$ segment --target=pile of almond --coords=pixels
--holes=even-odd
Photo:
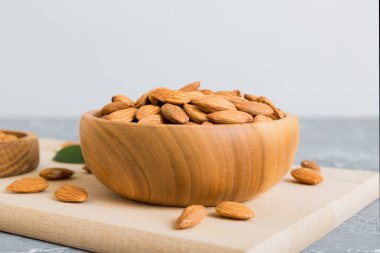
[[[15,135],[6,133],[2,131],[0,131],[0,141],[13,141],[18,139],[19,138]]]
[[[225,91],[219,91],[215,92],[210,90],[200,89],[200,82],[194,82],[185,86],[178,90],[173,90],[166,88],[158,88],[150,91],[144,94],[134,102],[129,97],[120,94],[112,97],[112,102],[104,106],[99,113],[101,118],[113,121],[130,122],[135,122],[141,124],[183,124],[187,125],[224,124],[238,124],[249,123],[268,122],[284,118],[285,114],[279,109],[267,98],[262,96],[258,97],[251,94],[242,94],[239,90]]]

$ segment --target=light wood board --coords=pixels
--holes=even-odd
[[[213,208],[208,208],[209,214],[200,225],[188,230],[176,230],[173,226],[182,209],[147,205],[130,201],[113,193],[100,184],[92,175],[82,171],[80,165],[69,165],[56,163],[51,161],[60,140],[40,140],[41,156],[41,164],[36,171],[20,176],[0,179],[0,189],[4,189],[9,183],[20,177],[36,175],[41,168],[54,166],[67,167],[77,171],[74,178],[67,181],[84,186],[89,191],[89,200],[81,204],[72,204],[57,202],[52,195],[53,191],[64,182],[60,181],[50,182],[50,186],[45,192],[33,194],[13,194],[0,191],[0,230],[74,247],[99,252],[256,252],[297,252],[307,247],[367,205],[379,197],[379,174],[374,172],[327,168],[321,168],[326,182],[316,186],[308,186],[295,183],[288,176],[270,191],[246,203],[250,207],[256,212],[256,218],[249,221],[236,221],[224,219],[215,216]]]

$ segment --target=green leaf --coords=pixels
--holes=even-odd
[[[85,162],[80,145],[72,145],[63,148],[59,150],[53,158],[53,161],[65,163],[84,164]]]

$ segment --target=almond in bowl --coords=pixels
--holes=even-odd
[[[213,92],[209,90],[199,90],[200,84],[196,82],[185,86],[177,91],[166,88],[159,88],[144,94],[133,103],[127,102],[121,108],[122,114],[116,110],[106,114],[104,109],[88,112],[82,115],[80,127],[80,136],[84,157],[93,174],[107,187],[113,191],[132,200],[167,206],[188,206],[193,205],[214,206],[223,201],[231,201],[240,202],[252,199],[256,195],[266,191],[279,182],[287,172],[293,162],[298,145],[299,133],[298,118],[291,114],[282,112],[268,98],[242,93],[238,90]]]

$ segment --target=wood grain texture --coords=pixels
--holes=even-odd
[[[299,136],[298,118],[290,114],[286,119],[256,124],[214,125],[209,126],[189,125],[184,126],[170,125],[138,125],[134,123],[112,122],[95,117],[96,112],[89,112],[82,115],[80,130],[81,142],[86,162],[94,174],[102,183],[113,191],[130,199],[153,204],[172,206],[185,206],[193,204],[202,204],[208,206],[214,206],[224,200],[239,201],[246,201],[271,188],[283,178],[294,159],[298,144]]]
[[[375,172],[328,168],[321,168],[325,181],[316,187],[295,183],[289,174],[270,191],[258,196],[253,200],[243,203],[256,212],[256,217],[248,221],[237,221],[218,218],[215,214],[214,208],[207,208],[209,215],[196,227],[182,231],[175,229],[175,223],[183,209],[142,204],[122,198],[99,183],[94,176],[83,171],[80,165],[68,164],[64,166],[77,172],[74,177],[64,181],[51,181],[48,189],[40,193],[27,195],[7,193],[0,190],[0,230],[96,252],[160,253],[167,252],[185,253],[189,252],[254,253],[272,252],[277,253],[299,252],[323,236],[364,207],[379,197],[379,174]],[[66,182],[82,186],[88,191],[89,200],[81,204],[71,204],[59,202],[52,197],[53,191]],[[51,160],[55,153],[55,149],[62,141],[45,140],[41,139],[41,164],[39,168],[63,166]],[[25,175],[0,179],[0,189],[4,189],[11,182],[22,177],[37,177],[39,171],[35,170]]]
[[[16,135],[18,138],[17,140],[4,142],[0,141],[0,178],[5,177],[17,175],[28,172],[35,169],[39,163],[39,155],[38,140],[37,136],[33,133],[29,132],[22,132],[7,130],[1,130],[3,132]]]

